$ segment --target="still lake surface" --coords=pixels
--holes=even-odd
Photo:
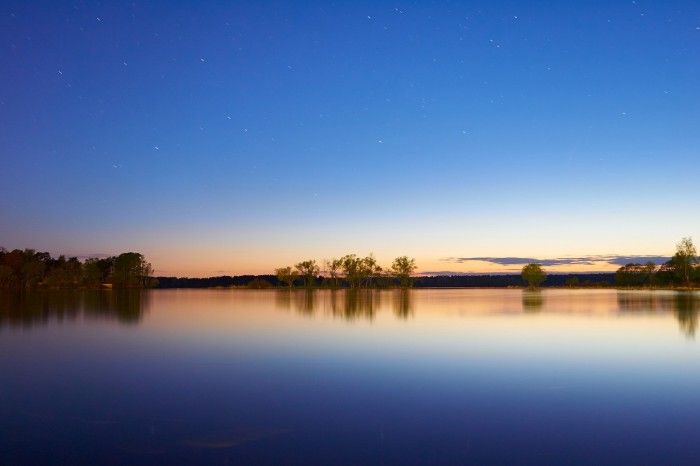
[[[220,290],[80,291],[0,292],[0,464],[693,464],[700,462],[700,346],[696,338],[700,294],[696,292],[589,290],[443,290],[334,291]]]

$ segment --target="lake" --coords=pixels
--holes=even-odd
[[[697,464],[700,454],[700,346],[696,338],[700,293],[666,291],[465,289],[360,291],[219,290],[67,291],[0,292],[0,464],[632,464]]]

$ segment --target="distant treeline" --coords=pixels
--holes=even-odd
[[[529,276],[530,286],[560,287],[630,287],[663,288],[692,287],[700,283],[700,261],[691,237],[686,237],[676,244],[676,254],[668,261],[658,266],[651,262],[645,264],[633,263],[622,266],[614,273],[546,274],[538,263],[529,264],[523,268],[523,274],[412,276],[416,268],[415,260],[404,256],[396,258],[389,268],[381,268],[372,254],[364,258],[349,254],[338,259],[324,260],[324,277],[315,260],[302,261],[292,266],[278,268],[275,275],[251,275],[196,278],[158,277],[159,288],[198,288],[231,287],[266,288],[286,286],[290,288],[297,286],[309,288],[317,287],[382,288],[406,287],[427,288],[479,288],[528,287],[526,269],[534,267],[541,275],[535,284]]]
[[[522,287],[527,286],[527,282],[519,275],[511,274],[513,275],[460,275],[419,277],[415,279],[414,287],[482,287],[486,288],[495,287]],[[542,286],[556,287],[567,286],[572,287],[585,286],[583,287],[594,286],[596,287],[613,285],[615,281],[615,273],[597,273],[593,274],[566,274],[548,275]]]
[[[676,246],[676,252],[672,258],[658,267],[652,261],[644,264],[636,263],[630,263],[619,268],[615,275],[615,285],[622,287],[693,287],[700,283],[700,261],[697,255],[697,251],[691,237],[684,237]]]
[[[261,288],[287,286],[274,275],[241,275],[239,276],[225,276],[202,278],[157,277],[158,288],[203,288],[226,287],[242,287]],[[461,275],[416,277],[413,287],[420,288],[463,287],[468,288],[481,287],[485,288],[522,287],[527,285],[520,275]],[[615,284],[615,273],[598,273],[596,274],[574,274],[548,275],[543,286],[610,286]],[[317,276],[315,286],[324,286],[323,278]],[[340,287],[350,287],[341,279],[339,283]],[[298,285],[303,284],[300,279]]]
[[[265,281],[269,287],[274,287],[283,285],[277,279],[276,275],[241,275],[239,276],[222,276],[203,278],[171,277],[157,277],[158,284],[156,288],[204,288],[227,287],[247,287],[255,280]]]
[[[153,269],[141,253],[130,252],[107,258],[88,258],[81,262],[77,257],[66,258],[62,255],[55,259],[47,252],[38,252],[33,249],[17,249],[10,251],[0,247],[0,288],[22,289],[27,288],[98,288],[106,285],[116,288],[139,288],[152,287],[157,284],[152,277]]]

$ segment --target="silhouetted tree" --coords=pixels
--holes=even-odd
[[[401,287],[410,287],[413,283],[412,274],[416,271],[415,259],[406,256],[396,257],[392,263],[391,272],[399,282]]]
[[[382,272],[382,268],[378,264],[372,253],[370,253],[367,257],[363,258],[360,263],[360,273],[365,284],[368,288],[372,286],[372,280],[380,276]]]
[[[333,258],[329,260],[324,260],[324,264],[325,268],[328,273],[331,283],[331,287],[338,287],[338,282],[339,276],[341,272],[342,266],[342,260]]]
[[[105,259],[86,259],[84,264],[76,257],[67,258],[62,255],[54,260],[48,252],[37,252],[33,249],[15,250],[9,252],[4,248],[0,248],[0,287],[8,287],[19,288],[43,286],[53,288],[72,288],[82,286],[93,287],[110,280],[117,286],[130,287],[146,287],[154,285],[153,268],[140,253],[128,253]]]
[[[98,287],[102,282],[102,273],[99,267],[98,262],[99,260],[95,258],[89,258],[84,261],[83,266],[83,275],[82,280],[84,285],[88,287]]]
[[[657,268],[655,263],[651,261],[649,261],[644,264],[644,270],[646,274],[646,285],[650,287],[652,287],[654,283],[654,280]]]
[[[121,254],[115,259],[112,274],[112,282],[114,287],[124,287],[128,288],[143,287],[149,285],[149,278],[153,270],[150,263],[147,262],[142,254],[133,252]]]
[[[0,265],[0,287],[11,287],[14,282],[14,273],[11,267],[4,265]]]
[[[299,277],[298,272],[294,270],[290,266],[275,269],[276,276],[279,281],[287,284],[290,289],[293,285],[294,281]]]
[[[316,278],[320,272],[315,260],[307,260],[296,264],[295,267],[301,277],[303,278],[304,286],[311,286],[315,284]]]
[[[536,263],[532,263],[523,267],[522,270],[521,275],[524,280],[528,282],[530,288],[537,288],[545,280],[547,276],[540,264]]]
[[[346,280],[352,289],[360,286],[363,276],[362,259],[357,258],[355,254],[351,254],[342,257],[340,261],[345,280]]]
[[[570,288],[577,287],[579,286],[579,278],[576,276],[566,278],[565,285]]]
[[[617,286],[622,286],[626,287],[635,286],[642,286],[646,281],[648,273],[648,269],[640,263],[630,263],[621,267],[616,271],[615,280]]]
[[[696,249],[690,237],[684,237],[676,246],[676,253],[672,259],[675,272],[678,279],[683,282],[686,286],[690,286],[692,281],[693,270],[698,261]]]
[[[271,283],[263,279],[259,278],[254,279],[248,283],[247,287],[253,289],[267,289],[272,287]]]

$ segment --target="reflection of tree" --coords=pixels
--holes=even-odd
[[[334,289],[330,291],[330,310],[333,315],[337,315],[340,311],[342,305],[340,302],[340,297],[339,295],[345,292]]]
[[[140,322],[143,312],[144,307],[148,302],[150,296],[149,292],[141,289],[127,289],[123,290],[114,290],[107,295],[109,301],[105,302],[103,298],[100,307],[86,306],[86,313],[97,312],[103,315],[111,315],[115,314],[120,322],[132,324]],[[99,290],[95,293],[99,295]]]
[[[694,338],[698,325],[698,298],[695,294],[688,292],[678,292],[673,295],[673,305],[674,313],[678,320],[681,331],[689,337]]]
[[[280,290],[276,292],[276,306],[282,309],[289,310],[293,309],[300,314],[310,316],[314,314],[317,309],[322,308],[329,310],[332,316],[350,320],[361,318],[373,319],[380,304],[380,292],[376,290],[355,288],[357,289],[333,290],[314,290],[310,289],[286,290]]]
[[[139,289],[127,289],[123,290],[5,290],[0,293],[0,326],[6,325],[17,326],[31,326],[45,324],[50,320],[73,320],[80,316],[114,318],[121,322],[131,324],[139,322],[148,304],[149,292]]]
[[[74,320],[79,314],[77,291],[62,291],[58,292],[25,290],[5,290],[0,292],[0,326],[6,325],[28,327],[45,324],[52,318],[59,320]]]
[[[538,312],[542,309],[544,302],[544,298],[541,291],[537,290],[525,289],[522,293],[522,305],[524,312]]]
[[[379,303],[379,293],[373,290],[363,289],[350,289],[345,291],[344,307],[339,308],[334,315],[340,316],[346,320],[355,320],[359,318],[365,318],[369,320],[373,320]]]
[[[622,311],[633,312],[673,312],[679,323],[680,328],[683,333],[690,337],[694,337],[698,326],[698,314],[700,310],[700,300],[697,294],[691,292],[680,291],[676,292],[618,292],[617,297],[619,309]]]
[[[275,303],[278,308],[285,310],[291,310],[291,295],[292,293],[290,289],[280,289],[275,292]]]
[[[306,289],[293,290],[291,289],[284,289],[275,291],[275,298],[276,306],[281,309],[290,310],[293,308],[299,313],[311,316],[314,312],[315,294],[316,290]]]
[[[413,314],[413,309],[411,303],[411,290],[404,288],[395,291],[393,304],[394,306],[394,312],[397,317],[402,319],[406,319]]]
[[[617,296],[618,306],[620,310],[637,312],[642,311],[652,311],[656,309],[656,302],[655,297],[659,297],[650,292],[642,291],[638,292],[630,291],[618,291]]]
[[[309,315],[313,315],[314,311],[314,297],[315,291],[310,289],[303,290],[293,291],[294,301],[295,306],[298,312],[304,314]]]

